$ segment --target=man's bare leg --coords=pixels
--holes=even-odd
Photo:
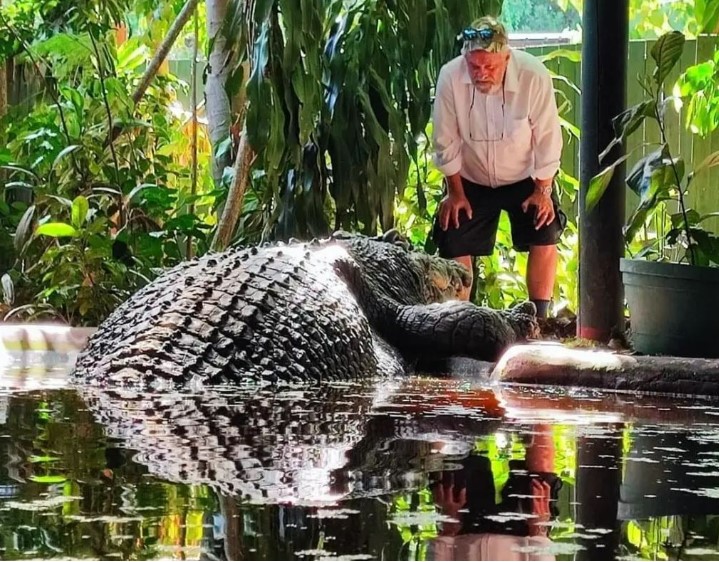
[[[473,283],[473,277],[472,256],[460,256],[453,259],[461,264],[469,271],[470,278]],[[469,301],[471,293],[472,283],[459,295],[459,300]]]
[[[527,284],[529,299],[533,301],[537,305],[539,317],[546,317],[549,303],[553,295],[558,257],[557,245],[551,245],[549,246],[531,246],[530,248],[527,269]]]

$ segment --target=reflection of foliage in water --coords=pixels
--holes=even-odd
[[[0,490],[4,492],[12,485],[18,486],[16,496],[0,501],[0,549],[3,559],[75,557],[118,557],[122,559],[145,559],[161,557],[198,557],[201,553],[226,557],[228,552],[239,553],[241,559],[283,559],[300,551],[342,554],[361,554],[403,560],[426,560],[429,542],[437,536],[440,522],[429,487],[423,481],[415,490],[390,491],[379,497],[353,499],[327,509],[286,505],[250,505],[214,493],[209,486],[167,483],[154,477],[134,459],[135,451],[122,449],[106,437],[74,392],[56,391],[9,397],[6,422],[0,428]],[[623,523],[619,556],[645,559],[716,559],[719,536],[719,516],[687,517],[664,517]],[[583,529],[575,527],[573,499],[578,430],[574,425],[554,425],[555,470],[565,482],[559,498],[560,517],[549,533],[553,543],[575,544]],[[522,458],[524,450],[520,436],[527,434],[524,427],[507,425],[475,441],[475,450],[490,457],[498,490],[510,459]],[[628,426],[623,435],[624,457],[630,450],[632,427]],[[228,548],[223,537],[234,537],[235,550]],[[556,559],[573,559],[571,554],[558,554]]]
[[[432,492],[428,485],[415,492],[395,496],[391,505],[392,523],[400,534],[408,560],[426,560],[428,542],[439,537],[439,529],[441,514],[434,502]],[[576,472],[576,433],[571,426],[557,424],[552,428],[555,451],[555,471],[564,483],[558,499],[561,514],[563,514],[550,531],[550,539],[557,541],[570,541],[575,531],[574,523],[570,515],[572,498]],[[521,433],[509,431],[493,433],[476,441],[473,452],[489,458],[494,482],[495,504],[502,502],[501,494],[510,474],[510,461],[525,459],[526,450]]]
[[[186,553],[199,548],[204,538],[204,519],[215,503],[214,497],[206,486],[172,485],[143,479],[143,468],[130,462],[121,461],[117,468],[116,449],[103,438],[101,428],[94,423],[75,393],[64,392],[56,394],[44,393],[20,397],[11,396],[7,422],[0,434],[9,433],[11,440],[0,440],[0,458],[8,458],[9,462],[0,462],[0,486],[5,489],[24,481],[19,487],[19,494],[0,506],[0,545],[3,559],[65,556],[88,557],[120,555],[122,559],[144,559],[157,557],[158,553],[182,548]]]
[[[703,516],[670,516],[654,518],[644,521],[628,521],[623,524],[622,533],[625,539],[621,549],[622,554],[649,560],[677,560],[686,559],[705,560],[716,559],[719,554],[717,547],[719,543],[719,516],[713,515]]]

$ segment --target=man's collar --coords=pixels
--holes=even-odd
[[[514,56],[514,52],[510,47],[510,55],[504,79],[504,87],[505,91],[514,92],[519,92],[519,76],[518,65],[516,57]],[[467,64],[466,59],[462,57],[463,72],[462,83],[471,85],[472,83]]]
[[[515,93],[519,91],[519,73],[517,57],[515,56],[514,52],[510,50],[510,56],[505,75],[504,85],[505,91],[507,91]]]

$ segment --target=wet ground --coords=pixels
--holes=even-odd
[[[480,381],[416,378],[402,382],[299,388],[278,393],[251,388],[198,395],[137,396],[130,393],[82,391],[68,386],[65,356],[19,355],[0,369],[0,559],[275,559],[504,560],[718,559],[719,551],[719,402],[528,387],[489,388]]]

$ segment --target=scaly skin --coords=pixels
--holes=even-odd
[[[246,383],[300,383],[310,381],[351,380],[366,377],[405,374],[415,360],[425,356],[461,355],[492,361],[509,345],[538,332],[533,306],[528,303],[512,310],[498,311],[452,300],[469,281],[464,269],[454,262],[415,252],[391,233],[383,239],[337,233],[332,239],[318,243],[265,246],[212,254],[169,270],[127,300],[102,323],[77,361],[74,377],[81,383],[116,387],[191,388]]]

